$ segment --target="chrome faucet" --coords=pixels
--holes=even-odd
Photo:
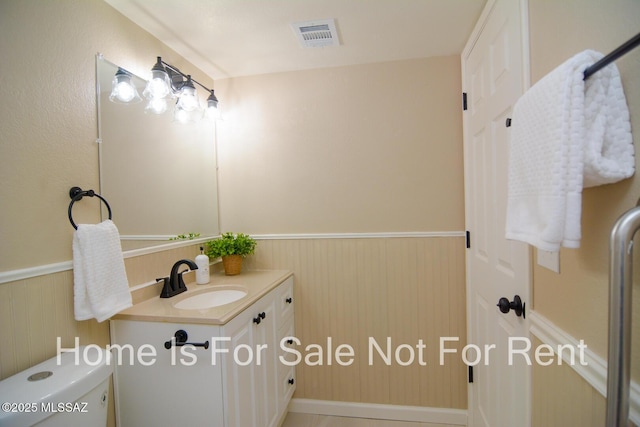
[[[195,270],[198,269],[197,265],[192,261],[187,259],[183,259],[176,262],[173,266],[169,277],[159,278],[155,280],[158,282],[163,281],[163,288],[160,297],[163,298],[167,298],[172,297],[187,290],[182,275],[189,270],[185,270],[181,272],[177,272],[182,264],[186,264],[190,270]]]

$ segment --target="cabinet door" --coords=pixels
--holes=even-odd
[[[170,340],[179,329],[188,333],[188,342],[204,342],[210,340],[219,333],[218,328],[204,325],[171,324],[165,323],[111,320],[112,345],[115,368],[115,400],[117,412],[117,424],[122,427],[177,425],[191,425],[217,427],[223,427],[222,371],[220,365],[212,365],[210,352],[201,347],[175,347],[165,348],[165,342]],[[116,348],[120,348],[123,359],[118,361]]]
[[[254,348],[252,336],[254,327],[252,319],[243,313],[225,327],[226,333],[229,338],[229,352],[224,359],[226,381],[225,400],[226,411],[225,415],[227,427],[238,426],[257,426],[255,406],[256,396],[256,388],[253,363],[244,364],[249,349]]]
[[[260,427],[265,426],[271,427],[276,425],[278,420],[277,395],[278,390],[277,383],[277,356],[276,331],[277,325],[276,321],[275,304],[272,299],[267,306],[263,306],[259,314],[264,316],[259,324],[254,324],[254,344],[257,348],[261,348],[260,354],[261,360],[255,364],[256,386],[256,410],[258,420],[262,420],[259,425]]]
[[[225,426],[230,427],[276,427],[285,409],[282,404],[282,390],[279,372],[279,350],[278,331],[282,319],[283,305],[277,301],[285,301],[282,288],[278,287],[262,298],[224,326],[223,335],[229,338],[228,351],[223,360],[223,370],[225,378]],[[287,325],[293,322],[292,316],[288,316]],[[290,304],[287,302],[284,312],[288,312]]]

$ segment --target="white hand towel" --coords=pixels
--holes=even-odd
[[[526,242],[546,251],[558,251],[561,246],[576,248],[580,245],[581,198],[582,188],[616,182],[633,175],[635,164],[628,109],[617,67],[613,63],[583,81],[583,71],[604,56],[596,51],[587,50],[576,55],[545,76],[525,93],[514,106],[510,146],[509,160],[506,237]]]
[[[75,320],[87,320],[95,317],[98,322],[102,322],[122,310],[132,306],[132,301],[125,270],[118,231],[114,223],[109,219],[99,224],[79,224],[73,239],[74,293]]]

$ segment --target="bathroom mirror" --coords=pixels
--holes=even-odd
[[[145,114],[146,99],[133,104],[114,103],[109,100],[113,78],[119,67],[98,54],[96,58],[97,82],[98,128],[100,167],[100,193],[109,203],[113,213],[113,220],[121,234],[123,250],[139,249],[173,242],[170,237],[199,233],[201,238],[219,235],[218,222],[215,138],[215,124],[206,120],[185,124],[174,121],[172,107],[164,115]],[[133,80],[141,97],[147,81],[134,75]]]

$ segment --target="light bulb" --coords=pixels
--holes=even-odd
[[[121,82],[116,84],[116,90],[115,88],[116,97],[123,102],[130,102],[135,96],[135,89],[129,84],[125,82]]]
[[[179,122],[183,124],[189,123],[193,123],[197,122],[201,120],[204,112],[200,109],[191,110],[191,111],[186,110],[179,105],[177,102],[174,111],[174,120]]]
[[[185,124],[188,122],[188,112],[181,108],[176,108],[174,114],[174,119],[179,122]]]
[[[131,80],[131,75],[126,70],[119,68],[112,81],[112,90],[109,97],[110,101],[117,103],[135,103],[141,101],[140,97],[135,86]]]
[[[211,106],[209,106],[205,111],[205,115],[207,119],[212,120],[216,120],[220,119],[221,116],[219,108]]]
[[[178,102],[181,108],[187,111],[193,111],[200,108],[199,102],[195,88],[185,86],[183,87],[179,96],[179,100]]]
[[[158,98],[165,98],[171,94],[171,90],[168,76],[166,72],[159,70],[152,70],[152,78],[148,82],[144,91],[143,94],[147,99]]]
[[[145,113],[158,114],[162,114],[167,111],[168,107],[167,99],[163,98],[151,98],[148,102],[145,108]]]

